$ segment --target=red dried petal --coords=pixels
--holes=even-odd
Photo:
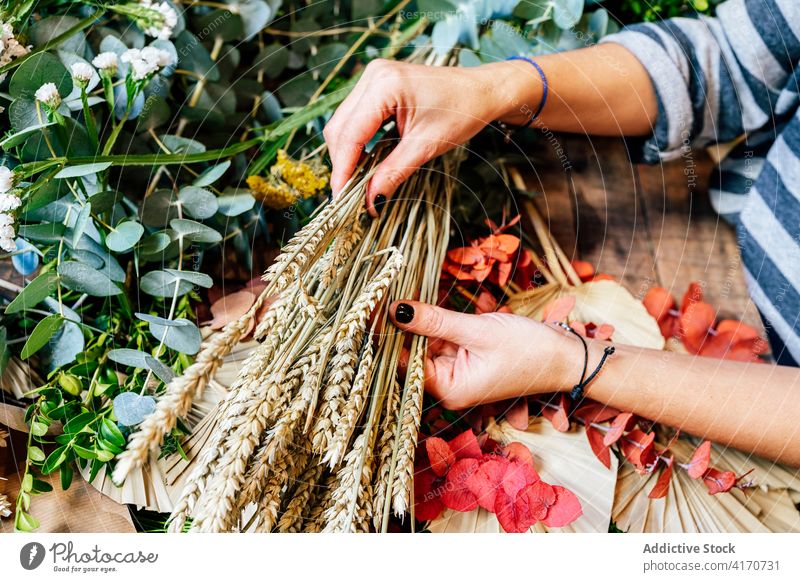
[[[503,476],[503,490],[514,500],[519,492],[527,486],[540,481],[539,475],[531,465],[526,462],[515,460],[508,463],[506,470]]]
[[[688,474],[693,479],[697,479],[703,476],[709,467],[712,442],[710,441],[704,441],[695,451],[688,465]]]
[[[593,423],[601,423],[610,420],[620,414],[620,411],[616,409],[597,402],[590,401],[577,408],[573,413],[574,416],[584,421],[586,425]]]
[[[503,491],[499,490],[496,496],[494,508],[494,512],[501,526],[505,532],[512,533],[522,533],[527,531],[536,521],[531,515],[527,496],[523,495],[516,499],[514,499]]]
[[[662,498],[666,496],[668,492],[671,480],[673,467],[673,459],[671,458],[664,459],[665,465],[660,474],[656,483],[648,495],[649,498],[654,499]]]
[[[693,353],[698,353],[707,337],[711,328],[713,327],[716,316],[716,312],[710,304],[703,302],[693,302],[688,305],[686,311],[682,312],[679,319],[679,323],[680,337],[686,348]]]
[[[639,469],[643,469],[653,459],[653,447],[655,436],[655,432],[645,433],[638,429],[634,429],[626,434],[618,441],[620,449],[626,459]]]
[[[479,469],[479,461],[471,458],[457,460],[446,476],[445,490],[442,495],[442,502],[449,508],[457,511],[466,512],[474,510],[478,507],[477,497],[471,492],[467,486],[467,480]]]
[[[501,489],[503,480],[508,464],[506,459],[492,455],[489,459],[479,465],[478,470],[467,478],[466,484],[468,488],[475,496],[479,505],[490,512],[494,510],[497,491]]]
[[[582,508],[579,500],[572,492],[560,486],[555,485],[553,488],[556,496],[555,503],[550,507],[546,517],[540,521],[548,527],[563,527],[577,520],[582,514]]]
[[[524,431],[528,429],[529,423],[529,410],[527,398],[523,397],[516,400],[513,404],[505,413],[505,418],[513,428]]]
[[[208,324],[212,329],[216,330],[220,329],[230,322],[238,320],[248,311],[255,301],[256,297],[251,291],[242,290],[237,292],[231,293],[222,297],[213,303],[210,308],[213,318]]]
[[[670,311],[676,309],[675,301],[671,294],[664,288],[656,286],[651,288],[643,298],[642,302],[649,314],[653,317],[660,323],[664,319],[670,316]]]
[[[451,249],[447,253],[447,259],[457,264],[467,266],[474,265],[483,260],[484,256],[483,252],[476,246],[470,246]]]
[[[585,261],[577,260],[572,260],[571,264],[573,268],[576,272],[581,281],[585,282],[589,280],[594,276],[595,272],[594,266],[590,263]]]
[[[710,495],[714,495],[720,493],[729,491],[735,486],[737,479],[735,473],[728,471],[722,472],[713,468],[709,468],[703,476],[703,481],[707,488]]]
[[[518,442],[511,442],[501,449],[506,458],[512,461],[517,460],[521,462],[526,463],[535,468],[534,458],[529,448]]]
[[[506,286],[510,278],[513,266],[512,262],[499,262],[495,271],[492,272],[490,280],[501,288]]]
[[[471,429],[465,431],[449,441],[449,446],[455,455],[456,459],[463,459],[467,458],[480,459],[484,455],[476,436]]]
[[[586,435],[590,445],[595,455],[603,464],[607,468],[611,469],[610,447],[604,444],[604,434],[596,428],[591,426],[586,429]]]
[[[436,519],[442,512],[446,508],[441,498],[444,491],[444,479],[438,477],[430,470],[415,473],[414,484],[414,495],[415,503],[414,508],[416,520],[425,521]]]
[[[425,440],[425,444],[431,468],[434,473],[441,477],[445,476],[456,461],[456,456],[447,442],[440,438],[436,437],[430,437]]]
[[[528,500],[528,505],[531,516],[537,521],[544,520],[550,509],[556,502],[557,496],[554,487],[540,480],[535,483],[528,485],[520,494],[520,496],[527,496]]]
[[[471,271],[463,268],[457,264],[454,264],[449,262],[445,262],[443,267],[447,272],[458,280],[474,281],[475,279],[471,273]]]
[[[622,436],[625,430],[629,429],[628,425],[633,419],[633,413],[626,412],[618,415],[613,421],[609,430],[606,434],[603,440],[604,445],[609,446],[618,441]]]
[[[473,302],[476,314],[491,313],[497,310],[498,301],[489,291],[484,290],[481,291]]]

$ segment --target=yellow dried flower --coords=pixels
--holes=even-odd
[[[256,199],[260,200],[265,205],[274,209],[281,209],[289,207],[296,202],[298,198],[298,194],[285,183],[270,175],[265,178],[253,175],[248,177],[246,181]]]
[[[329,184],[329,173],[327,167],[317,159],[309,163],[295,160],[288,155],[285,150],[278,150],[277,161],[271,169],[272,173],[283,179],[288,185],[296,190],[302,198],[306,199],[318,194]]]

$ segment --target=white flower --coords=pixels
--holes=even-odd
[[[7,252],[12,252],[16,250],[15,235],[15,231],[12,225],[0,227],[0,248]]]
[[[140,50],[135,48],[131,48],[122,53],[120,57],[120,61],[127,63],[131,63],[137,60],[141,60],[142,58]]]
[[[76,62],[71,65],[71,71],[73,79],[79,84],[87,84],[94,74],[94,70],[92,66],[87,63],[81,62]]]
[[[148,46],[141,50],[141,58],[150,63],[154,63],[163,68],[173,64],[173,60],[172,56],[168,51],[151,46]]]
[[[13,239],[16,233],[12,225],[8,225],[0,227],[0,238],[9,238]]]
[[[158,71],[158,65],[144,60],[145,59],[138,59],[131,62],[132,72],[132,78],[137,81],[145,79],[152,74]]]
[[[13,225],[15,221],[14,217],[12,215],[5,213],[0,213],[0,227],[3,227]]]
[[[52,82],[48,82],[40,86],[40,87],[35,93],[35,99],[47,105],[53,109],[57,109],[61,102],[61,98],[56,85]]]
[[[11,25],[7,23],[0,23],[0,66],[6,65],[16,58],[23,56],[29,52],[30,47],[22,46],[15,37]],[[0,75],[0,82],[4,76],[6,75]]]
[[[118,66],[118,58],[116,53],[108,51],[99,54],[92,60],[92,64],[103,72],[109,75],[116,73]]]
[[[4,213],[13,210],[17,209],[21,203],[20,198],[12,194],[0,194],[0,212]]]
[[[5,193],[12,189],[14,185],[14,174],[12,170],[5,166],[0,166],[0,193]]]
[[[148,14],[139,19],[138,22],[142,28],[144,33],[155,38],[168,39],[172,34],[173,30],[177,24],[178,18],[176,11],[165,2],[157,3],[151,0],[141,0],[140,5],[142,8],[149,9]]]

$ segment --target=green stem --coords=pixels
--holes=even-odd
[[[83,112],[93,151],[97,152],[99,146],[98,137],[95,120],[93,114],[90,109],[86,92],[85,87],[81,87],[81,99],[83,108]]]

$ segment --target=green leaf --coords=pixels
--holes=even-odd
[[[218,197],[219,212],[225,216],[234,217],[244,213],[252,209],[256,201],[254,197],[249,192],[243,191]]]
[[[181,189],[178,198],[180,205],[191,218],[204,219],[212,217],[217,211],[218,205],[216,196],[208,190],[195,186],[189,186]]]
[[[119,202],[123,197],[122,193],[112,190],[107,190],[90,195],[88,200],[93,212],[98,213],[110,211],[118,201]]]
[[[54,271],[47,271],[39,275],[24,287],[22,291],[6,308],[5,313],[8,315],[32,308],[44,299],[54,293],[57,288],[58,274]]]
[[[107,276],[101,272],[85,264],[73,261],[67,261],[58,266],[58,273],[61,277],[62,283],[70,289],[79,292],[98,297],[104,297],[116,295],[122,293],[120,287],[116,284]]]
[[[20,225],[18,229],[18,235],[27,239],[45,242],[58,242],[62,237],[66,229],[63,223],[40,223],[42,224],[24,225]]]
[[[232,163],[228,160],[207,169],[203,172],[194,180],[193,185],[199,187],[209,186],[218,180],[227,170]]]
[[[204,273],[193,271],[184,271],[167,268],[163,270],[176,278],[188,281],[195,285],[205,288],[209,288],[213,286],[213,279],[208,275]]]
[[[20,510],[16,512],[15,521],[15,530],[26,532],[31,532],[37,529],[40,525],[37,519],[25,511]]]
[[[68,445],[62,445],[54,450],[47,458],[43,464],[41,469],[42,473],[46,475],[51,473],[54,471],[66,460],[69,449]]]
[[[52,314],[41,320],[36,326],[23,347],[19,358],[27,359],[47,344],[50,339],[61,326],[64,320],[62,316],[58,314]]]
[[[4,326],[0,326],[0,376],[1,378],[6,368],[11,355],[7,342],[7,330]]]
[[[160,189],[144,199],[141,204],[140,211],[140,216],[143,223],[149,226],[158,227],[163,227],[167,225],[170,220],[179,216],[177,204],[177,199],[174,195],[172,190]]]
[[[132,220],[119,223],[110,234],[106,238],[106,246],[111,250],[118,253],[126,252],[135,246],[139,241],[144,233],[144,227],[139,223]]]
[[[30,27],[30,39],[35,47],[41,47],[54,40],[60,35],[67,34],[66,38],[63,38],[59,45],[59,49],[74,54],[83,54],[86,44],[85,36],[76,31],[69,35],[68,32],[75,29],[80,22],[76,17],[65,15],[49,16],[35,23]]]
[[[96,419],[95,413],[87,411],[79,414],[71,419],[64,425],[63,430],[65,434],[76,434],[80,432]]]
[[[174,325],[166,326],[154,323],[150,323],[150,330],[153,335],[164,343],[168,347],[181,353],[190,354],[196,354],[199,350],[202,339],[199,329],[193,323],[186,319],[175,319],[174,323],[180,323],[180,325]]]
[[[289,60],[289,51],[287,47],[282,44],[275,42],[263,48],[256,57],[253,67],[263,70],[269,79],[277,78],[287,67]]]
[[[174,379],[175,375],[172,369],[148,354],[145,358],[145,362],[149,369],[160,379],[166,384],[170,383]]]
[[[29,473],[26,473],[23,478],[21,485],[21,490],[27,493],[31,492],[33,488],[33,475]]]
[[[101,425],[100,432],[102,436],[113,444],[119,447],[124,447],[126,443],[125,437],[114,422],[104,416]]]
[[[97,456],[94,450],[76,444],[72,446],[77,456],[83,459],[89,460],[93,460],[97,458]]]
[[[60,479],[62,490],[67,490],[70,486],[72,482],[73,476],[73,471],[72,467],[68,464],[63,464],[60,469]]]
[[[205,145],[197,141],[179,136],[166,134],[159,137],[161,141],[172,154],[193,154],[202,153],[206,151]]]
[[[37,124],[27,127],[11,135],[0,141],[0,145],[5,151],[9,151],[13,148],[23,143],[32,136],[40,133],[45,128],[55,125],[56,122],[44,122],[46,123]]]
[[[48,429],[48,425],[44,423],[36,421],[31,422],[31,432],[34,436],[41,437],[47,434]]]
[[[52,485],[49,483],[40,479],[33,477],[33,493],[46,493],[52,491],[53,489]]]
[[[72,240],[73,246],[77,246],[87,227],[91,218],[91,206],[87,204],[82,207],[80,212],[73,227],[73,235]]]
[[[216,243],[222,241],[222,236],[219,232],[212,228],[203,224],[187,219],[174,219],[170,221],[170,227],[181,237],[191,242],[202,243]]]
[[[193,285],[189,281],[177,278],[173,275],[164,271],[152,271],[145,274],[140,281],[140,289],[150,295],[157,297],[172,297],[176,291],[175,286],[178,285],[177,294],[179,296],[184,295],[193,289]]]
[[[553,20],[557,26],[563,30],[569,29],[576,25],[582,16],[584,5],[584,0],[553,0]]]
[[[107,462],[111,461],[114,457],[114,453],[98,448],[96,451],[97,459],[102,462]]]
[[[145,368],[147,367],[144,359],[148,354],[142,351],[126,348],[119,348],[108,351],[108,358],[118,363],[135,368]]]
[[[157,232],[143,239],[139,247],[139,251],[141,255],[149,256],[161,253],[168,247],[172,240],[168,234],[162,231],[163,232]]]
[[[46,457],[45,454],[41,448],[35,445],[28,446],[28,458],[35,462],[40,462],[44,461]]]
[[[11,78],[8,91],[12,98],[24,98],[33,99],[36,91],[44,84],[50,82],[54,82],[61,97],[66,97],[72,90],[73,85],[71,75],[57,57],[44,51],[26,59],[17,69]]]
[[[73,166],[68,166],[59,171],[53,178],[62,179],[73,178],[96,174],[108,168],[112,165],[111,162],[98,162],[96,163],[85,164]]]

